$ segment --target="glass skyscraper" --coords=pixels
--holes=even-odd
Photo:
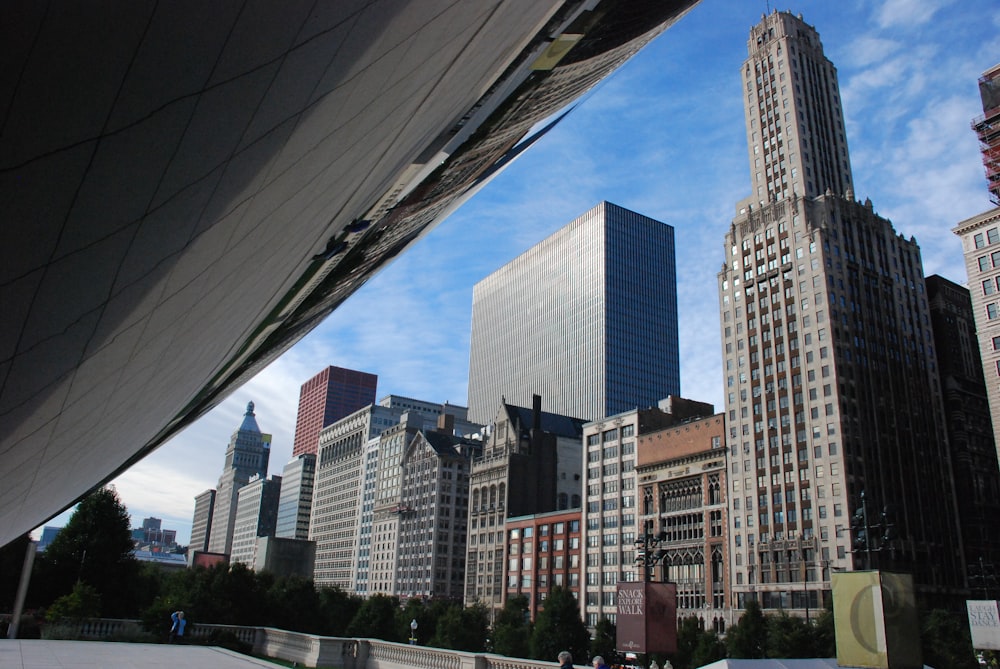
[[[544,411],[595,421],[636,407],[655,406],[658,400],[680,392],[674,230],[671,226],[604,201],[475,285],[470,348],[469,419],[488,424],[495,416],[504,397],[509,403],[531,406],[532,394],[542,395]]]

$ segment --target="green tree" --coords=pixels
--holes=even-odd
[[[528,599],[523,595],[518,595],[508,598],[503,608],[497,615],[492,632],[492,651],[508,657],[521,658],[527,658],[530,654],[530,642],[531,630],[528,620]]]
[[[473,652],[481,652],[485,650],[488,633],[489,614],[485,606],[478,604],[464,609],[459,603],[453,603],[445,611],[437,623],[437,630],[430,644],[438,647]]]
[[[323,625],[323,634],[334,636],[345,636],[347,628],[352,620],[357,614],[362,604],[362,598],[356,595],[347,593],[337,587],[324,587],[319,590],[319,607]]]
[[[591,641],[590,650],[590,657],[599,656],[603,657],[609,665],[613,663],[613,659],[616,655],[616,625],[606,618],[602,617],[595,626],[594,636]]]
[[[692,669],[692,657],[704,632],[702,621],[694,615],[678,620],[677,627],[677,649],[671,659],[672,665],[677,669]]]
[[[823,611],[817,617],[813,625],[812,637],[813,649],[811,657],[824,658],[832,658],[836,657],[836,643],[835,636],[834,617],[831,599]]]
[[[949,669],[975,669],[979,666],[972,645],[967,622],[951,612],[939,608],[924,613],[921,617],[921,638],[924,664]]]
[[[581,618],[577,601],[569,590],[561,587],[555,587],[550,592],[548,597],[544,602],[544,607],[537,615],[530,643],[531,658],[554,661],[561,650],[568,650],[577,662],[586,657],[590,639],[589,634]]]
[[[724,643],[714,631],[709,630],[703,632],[693,653],[691,661],[692,667],[700,667],[717,661],[726,658],[726,647]]]
[[[46,619],[50,622],[55,622],[65,618],[77,620],[85,618],[100,617],[101,601],[100,595],[95,588],[78,580],[70,593],[56,599],[46,612]]]
[[[51,604],[56,598],[70,593],[77,579],[91,586],[101,595],[104,616],[121,617],[136,614],[135,593],[139,570],[133,554],[129,513],[113,488],[107,487],[92,492],[81,501],[65,526],[36,562],[36,570],[32,579],[32,599],[36,604],[44,606]]]
[[[766,657],[767,639],[767,622],[756,600],[749,600],[746,605],[744,612],[737,624],[730,629],[726,636],[726,645],[729,657],[745,659],[760,659]]]
[[[347,636],[352,637],[381,639],[387,641],[401,641],[397,632],[395,615],[399,605],[397,598],[379,594],[366,598],[346,630]]]
[[[814,646],[812,638],[812,625],[802,618],[790,616],[783,610],[776,615],[767,616],[767,639],[766,648],[768,657],[775,658],[803,658],[812,657],[814,652]]]
[[[418,598],[409,598],[405,606],[397,611],[396,618],[397,638],[408,640],[413,632],[411,625],[412,621],[417,621],[416,638],[418,644],[436,645],[433,640],[437,631],[439,619],[444,616],[453,603],[445,600],[438,600],[427,603]]]
[[[320,608],[320,598],[311,579],[295,576],[277,578],[266,592],[267,610],[266,625],[294,631],[316,634],[322,634],[324,626]]]

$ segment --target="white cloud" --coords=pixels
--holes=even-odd
[[[928,23],[939,10],[951,4],[955,0],[887,0],[876,12],[876,20],[881,27],[906,26],[924,25]]]

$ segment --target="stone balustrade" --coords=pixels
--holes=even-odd
[[[456,651],[425,646],[390,642],[374,639],[358,639],[322,636],[265,627],[249,627],[198,623],[189,625],[185,636],[195,640],[206,639],[218,633],[229,633],[252,649],[255,654],[297,663],[304,667],[320,667],[334,669],[554,669],[556,660],[544,661],[514,658],[497,655]],[[141,622],[137,620],[105,619],[88,619],[65,624],[79,626],[76,633],[80,639],[106,639],[126,636],[141,630]]]

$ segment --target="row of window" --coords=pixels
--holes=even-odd
[[[995,244],[1000,242],[1000,230],[996,227],[988,229],[985,234],[981,232],[975,234],[973,238],[976,250],[989,244]]]

